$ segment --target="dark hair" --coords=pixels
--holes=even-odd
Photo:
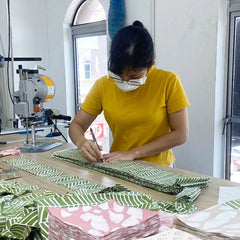
[[[110,57],[108,63],[108,69],[112,72],[118,74],[123,73],[124,69],[128,67],[133,69],[138,68],[147,68],[151,66],[154,59],[154,50],[153,41],[151,36],[147,30],[140,21],[135,21],[132,25],[125,27],[118,31],[112,41],[110,51]]]

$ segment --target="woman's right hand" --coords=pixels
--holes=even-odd
[[[99,150],[95,143],[91,140],[86,139],[84,135],[88,128],[95,119],[98,116],[92,115],[90,114],[81,109],[72,121],[69,128],[69,135],[72,141],[78,148],[80,153],[84,158],[90,162],[99,162],[102,157],[102,155]],[[100,145],[100,149],[101,151],[101,147]]]
[[[91,140],[85,139],[81,139],[81,140],[76,143],[78,144],[76,144],[78,148],[80,153],[82,156],[83,157],[90,162],[100,162],[100,158],[101,159],[103,158],[101,153],[95,143]],[[101,150],[101,145],[100,148]]]

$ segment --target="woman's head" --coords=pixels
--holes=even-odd
[[[132,25],[122,28],[115,36],[112,41],[111,45],[109,63],[108,67],[110,71],[118,75],[122,74],[126,71],[136,70],[140,70],[144,68],[149,68],[152,66],[154,59],[154,50],[152,38],[141,22],[135,21]]]

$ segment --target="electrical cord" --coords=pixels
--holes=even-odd
[[[48,116],[49,120],[49,123],[53,125],[55,130],[57,130],[59,133],[64,139],[68,144],[68,141],[62,133],[57,126],[53,121],[50,116],[49,118]]]
[[[7,0],[7,4],[8,20],[8,58],[10,58],[10,47],[11,39],[10,41],[11,37],[11,28],[10,13],[10,0]],[[7,83],[8,83],[7,85],[10,98],[14,106],[14,103],[15,105],[10,89],[10,85],[9,70],[9,61],[7,61]]]

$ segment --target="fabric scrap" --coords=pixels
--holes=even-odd
[[[235,209],[239,209],[240,211],[240,199],[235,199],[237,200],[232,200],[224,203],[223,205],[231,207]]]
[[[183,231],[179,230],[180,229],[171,228],[171,229],[157,234],[153,236],[148,237],[139,239],[140,240],[201,240],[201,239],[193,235]]]
[[[240,239],[240,210],[232,209],[231,207],[227,207],[222,205],[216,205],[212,207],[189,215],[182,216],[178,214],[174,223],[175,227],[181,230],[183,230],[198,237],[202,239],[215,239],[213,240],[222,239],[233,239],[235,240]]]

